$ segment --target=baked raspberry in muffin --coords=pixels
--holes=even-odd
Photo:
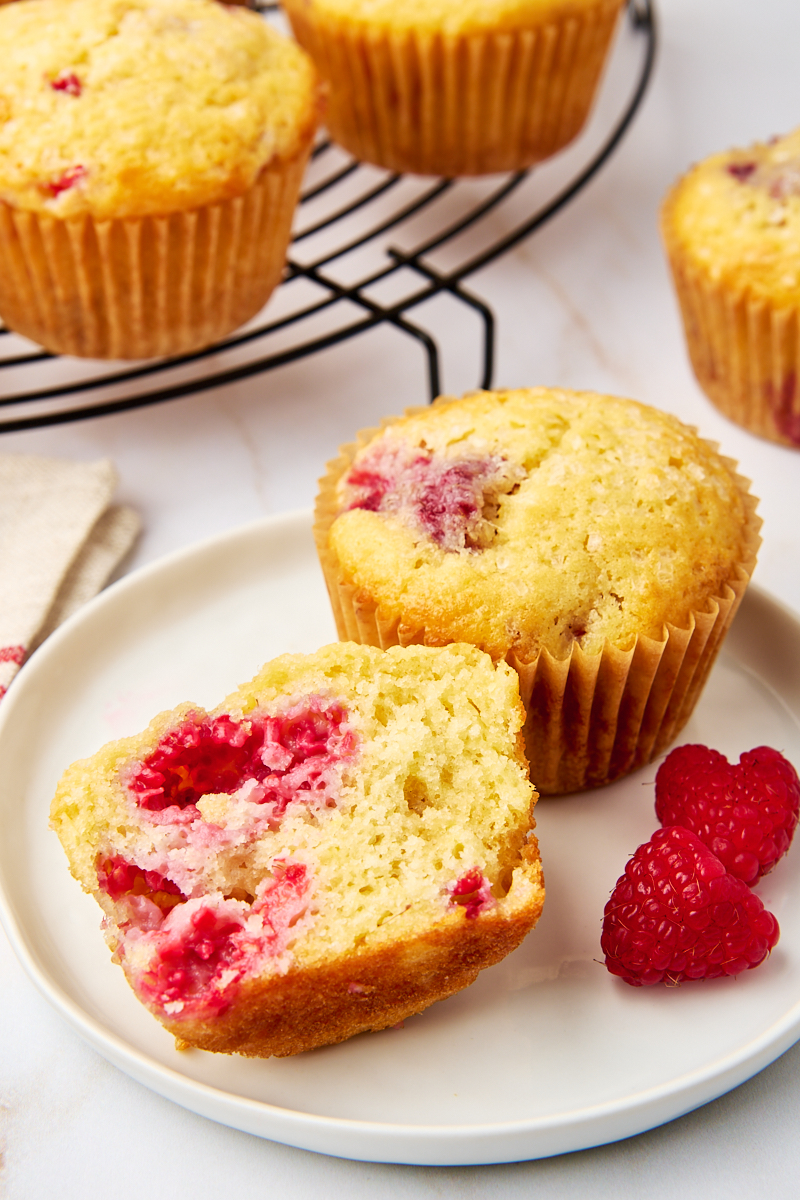
[[[52,820],[76,878],[102,905],[106,938],[137,996],[183,1045],[254,1056],[287,1055],[396,1023],[471,983],[480,970],[512,951],[537,921],[545,897],[531,813],[535,795],[529,781],[520,732],[524,718],[515,674],[472,647],[378,649],[338,644],[310,656],[288,655],[273,661],[211,714],[189,705],[158,717],[144,734],[110,744],[65,772],[52,805]]]
[[[627,399],[536,387],[442,400],[364,433],[333,462],[321,483],[316,518],[317,544],[341,637],[377,645],[467,641],[517,668],[528,713],[526,736],[533,781],[540,792],[566,791],[607,782],[660,754],[687,719],[754,566],[759,524],[746,483],[709,443],[671,416]]]

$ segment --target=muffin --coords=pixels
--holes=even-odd
[[[587,118],[623,0],[424,0],[285,0],[284,6],[299,43],[306,48],[331,89],[327,122],[332,137],[359,159],[396,171],[452,176],[519,170],[556,153],[579,133]]]
[[[253,13],[206,0],[23,0],[0,8],[0,39],[5,57],[0,89],[0,313],[8,326],[56,352],[102,358],[139,358],[187,351],[215,341],[256,314],[280,279],[302,175],[319,116],[320,96],[316,72],[305,54]]]
[[[800,211],[800,129],[787,136],[745,149],[714,155],[693,168],[675,184],[664,202],[661,219],[662,233],[680,305],[691,362],[699,384],[714,404],[729,418],[758,435],[789,446],[800,446]]]
[[[754,567],[760,525],[745,481],[735,474],[733,464],[675,418],[627,399],[536,387],[447,398],[365,432],[331,464],[320,486],[315,525],[318,550],[341,637],[376,645],[469,642],[517,669],[527,714],[525,733],[532,780],[540,793],[568,792],[609,782],[659,755],[687,721]]]
[[[106,937],[137,996],[183,1045],[252,1056],[287,1055],[392,1025],[464,987],[519,944],[541,914],[544,892],[532,812],[534,796],[520,737],[524,716],[514,672],[470,646],[381,650],[336,644],[309,656],[287,655],[272,662],[210,715],[190,704],[156,718],[144,734],[115,742],[66,771],[53,802],[52,819],[75,876],[103,907]]]

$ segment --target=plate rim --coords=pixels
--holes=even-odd
[[[19,963],[37,990],[80,1036],[107,1060],[146,1087],[198,1114],[249,1133],[308,1150],[354,1160],[425,1165],[475,1165],[530,1160],[592,1147],[635,1135],[680,1116],[728,1092],[769,1065],[800,1039],[800,999],[751,1040],[705,1065],[665,1083],[601,1103],[535,1117],[493,1123],[447,1124],[378,1122],[306,1112],[245,1096],[193,1078],[161,1063],[108,1029],[54,982],[30,944],[6,892],[4,873],[0,864],[0,920]],[[260,518],[177,549],[124,575],[71,616],[31,657],[12,682],[0,706],[0,745],[18,700],[40,668],[62,643],[120,595],[190,560],[202,558],[236,542],[298,528],[309,532],[313,510],[305,508]],[[758,585],[750,584],[742,605],[751,608],[754,602],[778,609],[800,633],[800,618],[783,602]]]

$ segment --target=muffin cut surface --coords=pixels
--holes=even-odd
[[[520,744],[523,713],[513,672],[470,647],[381,651],[346,644],[274,661],[210,715],[188,706],[157,718],[145,734],[112,744],[66,771],[53,804],[52,818],[77,880],[102,904],[107,939],[137,995],[181,1042],[201,1048],[262,1056],[289,1054],[392,1024],[471,983],[478,971],[511,951],[538,919],[544,895],[531,813],[534,797]]]

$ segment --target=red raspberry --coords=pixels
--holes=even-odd
[[[716,856],[689,830],[675,826],[656,831],[651,840],[639,847],[627,865],[605,908],[601,944],[609,971],[635,987],[659,983],[677,984],[687,980],[734,975],[759,965],[779,940],[778,922],[744,883],[729,874]]]
[[[724,755],[700,745],[686,745],[671,751],[657,772],[655,790],[656,814],[663,825],[680,825],[692,831],[722,862],[728,871],[752,887],[788,850],[798,819],[800,808],[800,780],[793,766],[777,751],[768,747],[760,747],[742,754],[738,765],[729,763]]]

